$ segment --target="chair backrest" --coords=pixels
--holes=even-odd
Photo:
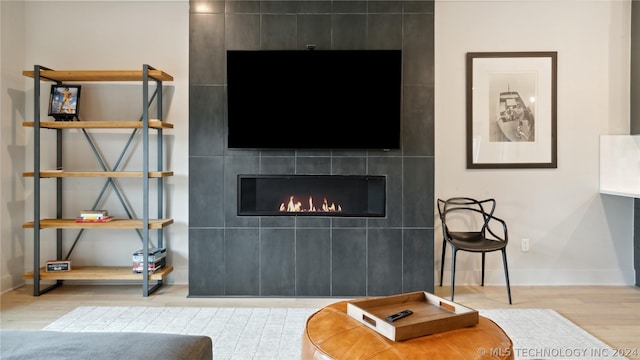
[[[457,231],[480,232],[484,234],[493,215],[497,202],[493,199],[478,200],[466,197],[454,197],[444,200],[438,199],[437,204],[443,230],[445,236],[447,231]]]

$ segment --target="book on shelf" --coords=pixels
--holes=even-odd
[[[87,218],[80,217],[76,218],[75,222],[78,223],[105,223],[110,221],[114,219],[113,218],[112,216],[106,216],[108,217],[99,218],[95,219]]]
[[[147,258],[149,263],[152,263],[160,260],[166,257],[166,248],[162,248],[161,251],[156,251],[152,254],[150,253]],[[144,257],[141,250],[138,252],[134,253],[132,257],[133,262],[142,262],[144,261]]]
[[[104,216],[108,215],[108,210],[82,210],[81,213],[81,215],[106,215]]]
[[[106,210],[82,210],[79,217],[85,219],[89,220],[102,219],[108,217],[109,217],[108,211]]]
[[[149,248],[148,251],[148,255],[155,255],[160,253],[164,253],[166,252],[166,248],[162,247],[163,248],[157,248],[153,247],[155,248]],[[139,249],[132,254],[135,255],[143,255],[144,253],[144,249]]]
[[[149,262],[148,265],[148,270],[151,274],[152,273],[166,266],[166,258],[163,258],[159,260],[154,262]],[[132,269],[134,273],[141,273],[143,272],[144,264],[143,262],[134,262],[133,265]]]

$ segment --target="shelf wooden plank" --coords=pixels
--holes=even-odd
[[[106,129],[129,129],[142,128],[143,124],[142,121],[40,121],[40,128],[55,129],[99,129],[97,128]],[[149,120],[149,128],[158,129],[173,129],[173,124],[156,120]],[[35,126],[33,121],[24,121],[22,126],[29,127],[33,127]]]
[[[41,70],[40,75],[43,80],[49,79],[55,81],[114,81],[143,81],[143,70]],[[172,81],[174,77],[161,70],[154,70],[150,69],[148,72],[150,78],[162,81]],[[35,74],[33,70],[25,70],[22,75],[29,77],[34,78]]]
[[[59,229],[126,229],[143,229],[143,221],[139,219],[114,219],[108,222],[100,223],[79,223],[74,220],[76,219],[40,219],[40,229],[50,228]],[[153,219],[148,222],[149,229],[159,229],[164,227],[173,223],[173,219]],[[23,224],[23,228],[34,228],[34,222],[28,222]]]
[[[53,170],[40,170],[40,178],[87,177],[109,177],[114,178],[129,177],[142,178],[143,173],[139,171],[125,171],[121,172],[115,171],[75,171]],[[175,172],[171,171],[152,171],[148,173],[148,178],[157,178],[173,176]],[[24,177],[34,177],[34,171],[29,171],[27,172],[22,172]]]
[[[43,280],[136,280],[143,281],[143,275],[134,273],[131,267],[107,267],[85,266],[72,266],[72,270],[65,272],[46,272],[42,267],[40,273],[40,279]],[[167,275],[173,271],[173,266],[166,266],[166,267],[148,275],[148,280],[163,280]],[[33,272],[28,272],[22,275],[23,279],[33,279],[34,275]]]

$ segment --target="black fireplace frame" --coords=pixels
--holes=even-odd
[[[386,209],[387,205],[386,198],[386,176],[382,175],[288,175],[238,174],[237,179],[237,216],[305,216],[328,217],[363,217],[361,218],[373,217],[377,218],[386,217]],[[270,210],[258,210],[254,208],[246,209],[247,202],[246,197],[248,196],[247,181],[272,180],[274,179],[281,180],[315,181],[323,179],[327,179],[355,184],[356,182],[367,186],[367,205],[366,210],[354,211],[336,211],[326,212],[322,211],[310,212],[293,212]],[[372,191],[376,193],[371,194]]]

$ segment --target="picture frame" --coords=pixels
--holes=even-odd
[[[557,168],[557,52],[468,52],[466,58],[467,165],[467,169],[546,168]]]
[[[49,110],[48,115],[53,117],[57,120],[72,120],[78,117],[80,100],[81,89],[80,85],[59,84],[51,85],[51,90],[49,104]]]

